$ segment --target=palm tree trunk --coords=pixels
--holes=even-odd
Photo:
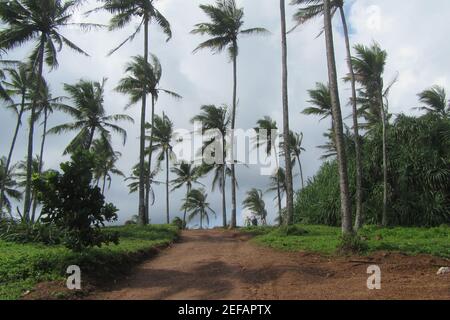
[[[43,166],[43,161],[44,151],[46,139],[47,128],[48,118],[48,111],[46,107],[44,107],[44,113],[43,132],[42,139],[41,143],[39,161],[38,172],[39,176],[42,172]],[[35,223],[35,217],[38,203],[37,198],[35,193],[33,196],[33,206],[32,211],[31,222]]]
[[[34,124],[36,116],[36,105],[37,101],[34,99],[31,110],[29,134],[28,139],[27,162],[26,186],[25,190],[24,211],[23,215],[25,222],[29,222],[30,217],[31,201],[31,195],[32,171],[33,151],[34,129]],[[42,34],[41,38],[39,52],[38,71],[36,77],[38,84],[37,89],[39,93],[42,83],[42,79],[44,59],[45,38]]]
[[[203,230],[203,211],[201,211],[200,214],[200,230]]]
[[[22,92],[22,98],[20,110],[18,116],[13,138],[11,144],[10,149],[7,160],[5,170],[6,174],[9,170],[9,169],[12,159],[13,151],[14,151],[17,138],[19,130],[20,130],[21,122],[25,107],[25,92]],[[0,188],[0,219],[1,217],[3,205],[3,200],[5,188],[6,187],[2,184]]]
[[[224,137],[223,136],[222,141],[223,158],[222,179],[222,203],[223,223],[223,227],[227,229],[227,219],[226,198],[226,167],[227,169],[226,162],[226,142]]]
[[[280,0],[281,24],[282,52],[282,83],[283,117],[283,126],[284,144],[285,159],[286,181],[287,223],[290,225],[294,223],[293,185],[292,168],[290,146],[288,142],[290,133],[289,122],[288,88],[288,75],[287,60],[288,56],[287,47],[286,22],[285,5],[285,0]]]
[[[282,208],[281,191],[281,187],[278,172],[277,173],[277,198],[278,202],[279,216],[279,223],[280,227],[283,223]]]
[[[355,141],[356,173],[356,192],[355,196],[356,204],[356,214],[354,230],[357,231],[363,226],[364,216],[362,204],[362,176],[363,172],[362,163],[362,155],[359,131],[358,115],[357,102],[356,81],[353,66],[351,61],[351,57],[350,42],[347,23],[344,10],[342,6],[340,6],[339,9],[343,27],[346,47],[347,61],[348,66],[350,75],[352,94],[353,121]]]
[[[383,137],[382,141],[383,147],[383,202],[382,221],[382,225],[385,226],[389,225],[387,209],[388,205],[388,170],[387,165],[388,167],[387,144],[387,117],[383,101],[383,96],[381,90],[379,92],[379,100],[380,108],[382,119],[382,125]]]
[[[334,46],[332,25],[331,22],[330,0],[324,0],[324,25],[326,41],[328,72],[332,105],[333,118],[334,122],[338,165],[339,169],[340,190],[342,217],[342,232],[345,234],[351,234],[353,230],[352,225],[352,214],[350,198],[347,161],[343,135],[343,123],[339,96]]]
[[[167,220],[167,224],[170,224],[170,215],[169,196],[169,153],[170,152],[166,151],[166,208]]]
[[[102,188],[102,193],[103,197],[105,195],[106,179],[106,173],[103,177]]]
[[[231,186],[232,206],[231,223],[230,228],[232,229],[236,228],[237,224],[237,205],[236,184],[237,186],[236,179],[235,163],[234,154],[234,133],[236,122],[237,100],[237,56],[235,51],[233,58],[233,108],[232,113],[231,136],[231,157],[232,161],[231,166],[232,181]],[[237,42],[235,41],[233,42],[234,48],[237,48]]]
[[[139,224],[146,225],[146,215],[145,192],[145,133],[146,114],[147,92],[147,88],[144,84],[142,100],[141,116],[140,137],[140,159],[139,166],[140,170],[139,183]],[[144,37],[145,35],[144,43],[144,58],[147,63],[148,59],[148,33],[149,21],[147,17],[145,17],[144,26]]]
[[[303,172],[303,169],[300,158],[300,155],[296,155],[299,166],[301,182],[302,189],[306,188],[305,187],[305,184]]]
[[[187,208],[184,209],[183,222],[183,229],[186,229],[187,222],[186,219],[187,212]],[[187,188],[186,199],[187,199],[190,193],[191,189],[190,185],[189,187],[188,185]]]
[[[153,151],[152,153],[153,145],[153,135],[154,131],[153,130],[155,114],[155,99],[153,95],[152,96],[152,100],[151,121],[151,129],[149,146],[148,165],[148,175],[149,175],[146,182],[147,185],[146,190],[146,215],[145,219],[147,225],[150,221],[149,215],[150,209],[149,211],[150,205],[150,201],[149,197],[150,193],[151,176],[152,168],[152,157]]]
[[[95,131],[95,127],[92,127],[90,133],[88,144],[86,146],[86,151],[89,151],[91,147],[94,140]]]

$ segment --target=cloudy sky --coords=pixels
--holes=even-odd
[[[376,40],[389,54],[385,77],[387,82],[398,76],[398,81],[391,93],[390,110],[394,113],[412,113],[411,108],[418,105],[416,94],[431,85],[439,84],[449,88],[450,61],[448,57],[449,45],[447,40],[450,5],[449,0],[433,0],[433,5],[424,0],[347,0],[346,11],[351,31],[351,41],[368,45]],[[165,112],[173,121],[176,128],[193,129],[189,121],[204,104],[230,104],[232,96],[232,67],[226,54],[212,55],[207,51],[191,54],[203,37],[189,34],[195,24],[206,20],[198,6],[202,3],[213,3],[213,0],[159,0],[156,5],[172,24],[173,39],[167,43],[161,31],[154,25],[150,31],[150,50],[160,58],[164,71],[161,87],[175,91],[185,97],[179,102],[162,95],[157,106],[157,113]],[[273,117],[281,126],[281,60],[279,14],[279,0],[236,0],[245,10],[245,27],[264,27],[272,33],[268,36],[244,37],[240,39],[240,55],[238,59],[239,103],[237,128],[248,129],[254,127],[256,121],[266,115]],[[76,30],[63,30],[64,34],[88,52],[92,57],[84,57],[64,48],[59,57],[60,67],[47,75],[54,96],[65,95],[62,83],[76,83],[80,78],[99,81],[104,77],[108,78],[105,101],[106,111],[111,114],[123,113],[128,98],[112,91],[124,73],[124,66],[130,58],[143,52],[142,35],[110,57],[106,57],[107,52],[131,33],[136,26],[137,21],[119,32],[95,31],[86,33]],[[304,146],[307,150],[302,159],[306,177],[312,177],[320,166],[321,151],[315,147],[324,142],[322,135],[330,124],[326,121],[321,123],[318,118],[304,116],[299,113],[308,105],[306,91],[314,87],[316,82],[327,82],[326,57],[323,37],[316,38],[323,22],[319,20],[296,30],[289,35],[289,93],[292,130],[305,133]],[[124,154],[117,166],[128,174],[132,166],[138,162],[139,110],[138,105],[126,112],[136,120],[136,125],[124,124],[129,136],[126,146],[122,146],[119,139],[114,139],[115,148]],[[125,221],[137,212],[138,201],[137,194],[129,195],[126,184],[116,176],[106,198],[120,209],[120,222]],[[237,170],[239,183],[238,203],[242,202],[245,192],[253,187],[267,189],[268,177],[260,175],[257,165]],[[63,159],[62,151],[74,135],[48,137],[44,158],[46,168],[56,168]],[[14,125],[14,114],[0,107],[0,155],[7,155]],[[346,72],[344,43],[339,21],[335,18],[335,41],[339,75],[343,77]],[[165,212],[165,194],[163,187],[156,189],[156,204],[151,210],[152,223],[163,223]],[[95,1],[89,1],[76,16],[75,20],[107,24],[109,17],[103,12],[85,18],[82,13],[96,6]],[[26,147],[26,126],[21,130],[13,161],[24,160]],[[178,215],[183,192],[171,193],[172,216]],[[221,205],[219,193],[210,193],[209,201],[218,214],[220,222]],[[271,221],[275,216],[274,195],[266,194],[266,201]],[[70,120],[67,116],[56,113],[50,117],[50,127]],[[30,47],[25,47],[10,53],[9,58],[26,59]],[[341,82],[340,91],[342,102],[347,101],[350,94],[348,85]],[[345,116],[350,113],[350,108],[343,103]],[[288,6],[288,17],[292,16],[294,8]],[[210,187],[210,179],[205,179],[204,183]],[[299,179],[295,178],[296,188],[299,188]],[[240,208],[237,212],[241,218],[243,214]],[[35,151],[40,142],[36,139]]]

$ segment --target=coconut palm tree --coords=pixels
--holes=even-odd
[[[170,182],[173,186],[172,191],[174,191],[183,187],[186,186],[186,198],[187,198],[194,184],[204,185],[198,181],[200,170],[199,172],[199,167],[195,167],[190,163],[185,162],[181,162],[178,166],[172,168],[171,171],[177,177]],[[186,226],[186,216],[187,212],[185,209],[183,219],[183,226]]]
[[[170,215],[169,192],[169,177],[170,169],[169,165],[171,161],[176,161],[176,156],[173,151],[172,140],[174,138],[173,125],[172,121],[168,117],[164,112],[162,116],[155,115],[154,124],[155,125],[147,124],[148,129],[152,130],[153,142],[153,151],[159,152],[157,156],[157,165],[160,166],[161,162],[165,160],[166,168],[166,209],[167,223],[170,224]]]
[[[128,108],[144,99],[144,95],[151,94],[152,98],[152,104],[150,125],[154,125],[155,109],[155,105],[161,93],[164,93],[176,99],[181,99],[182,97],[178,94],[172,91],[160,88],[159,85],[162,75],[162,68],[158,58],[154,55],[150,55],[150,62],[147,62],[144,57],[140,56],[133,57],[131,62],[127,64],[125,71],[128,75],[124,78],[120,80],[119,85],[114,89],[118,92],[129,95],[129,102],[125,108]],[[148,185],[150,181],[144,179],[144,186],[146,191],[144,196],[145,204],[144,216],[140,217],[140,224],[148,224],[150,201],[148,192],[150,189]],[[150,167],[139,172],[151,171],[152,161],[153,140],[150,132],[150,145],[148,149],[148,160],[147,165]],[[145,91],[142,90],[143,86],[147,88]],[[145,117],[140,119],[145,122]],[[144,142],[144,153],[145,151],[145,140]]]
[[[116,175],[125,178],[125,174],[116,167],[117,162],[122,155],[120,152],[114,151],[111,147],[110,137],[108,135],[107,139],[102,137],[99,139],[93,141],[92,148],[93,153],[96,157],[96,165],[94,169],[94,178],[98,187],[102,182],[102,195],[105,195],[106,186],[107,181],[109,189],[111,187],[112,179],[112,175]]]
[[[277,200],[279,208],[279,221],[280,225],[282,225],[284,221],[283,216],[282,199],[286,193],[287,189],[286,181],[286,177],[285,170],[281,167],[279,167],[275,173],[270,177],[270,183],[269,188],[266,192],[276,192],[277,194],[275,198]]]
[[[425,106],[417,108],[417,109],[425,111],[431,114],[436,114],[440,116],[445,118],[450,116],[450,106],[445,89],[440,86],[436,85],[432,87],[419,93],[418,95],[420,102],[424,104]]]
[[[31,41],[35,41],[36,43],[30,57],[30,61],[32,65],[32,73],[40,84],[43,75],[44,61],[52,70],[58,66],[57,55],[64,45],[77,52],[87,56],[87,53],[81,49],[62,34],[60,30],[65,27],[72,26],[77,26],[83,29],[88,29],[92,27],[98,27],[98,25],[82,23],[71,23],[70,21],[76,8],[80,3],[80,1],[74,0],[43,0],[39,1],[31,0],[11,0],[9,1],[0,1],[0,20],[4,23],[5,27],[0,33],[0,47],[4,50],[8,51],[21,46]],[[25,221],[29,219],[29,213],[31,205],[31,181],[33,149],[34,127],[34,123],[36,119],[36,106],[34,103],[31,109],[30,124],[28,139],[27,162],[27,180],[25,193],[24,210]]]
[[[343,124],[340,102],[336,66],[331,15],[331,7],[330,0],[324,0],[324,27],[326,43],[326,47],[328,70],[329,83],[330,87],[332,110],[334,124],[338,166],[339,170],[340,189],[342,217],[342,230],[344,234],[351,234],[353,230],[352,221],[352,214],[350,197],[347,159],[344,141]]]
[[[124,28],[134,20],[139,18],[139,23],[134,32],[109,53],[111,55],[127,43],[133,41],[144,27],[144,49],[143,58],[144,64],[143,68],[147,68],[146,64],[149,58],[149,27],[151,22],[155,22],[167,36],[167,41],[171,40],[172,34],[170,24],[168,21],[154,5],[154,0],[101,0],[103,4],[100,8],[95,9],[94,11],[100,10],[104,10],[113,15],[110,21],[109,27],[110,31]],[[141,175],[140,179],[139,196],[139,215],[141,224],[146,224],[146,217],[148,217],[148,209],[149,205],[146,206],[146,196],[145,191],[146,185],[150,182],[144,180],[145,148],[145,129],[146,119],[147,97],[149,89],[148,82],[144,82],[140,89],[142,93],[139,100],[142,102],[141,113],[140,138],[140,154],[139,161],[141,168],[139,171]],[[151,160],[149,164],[151,167]]]
[[[278,171],[279,166],[278,151],[278,147],[276,144],[276,138],[277,136],[273,133],[278,131],[278,127],[276,121],[272,120],[269,116],[265,116],[264,118],[257,121],[257,127],[253,129],[257,132],[257,137],[255,141],[253,141],[255,148],[265,147],[265,152],[268,157],[273,154],[275,158],[276,162],[276,167]],[[277,193],[280,194],[281,182],[278,178],[278,175],[274,175],[277,179],[276,183],[277,187]],[[281,214],[282,208],[281,197],[278,197],[278,204],[279,214]]]
[[[211,22],[205,22],[197,24],[192,32],[193,34],[208,35],[210,38],[206,41],[201,43],[194,51],[194,53],[202,49],[210,49],[214,54],[227,50],[233,65],[233,98],[231,118],[231,136],[234,142],[234,137],[233,133],[236,125],[237,93],[237,59],[239,51],[238,48],[238,39],[240,35],[264,34],[268,31],[263,28],[242,29],[244,23],[243,19],[244,15],[243,9],[237,7],[235,0],[216,0],[215,5],[200,5],[200,7],[206,15],[210,18]],[[231,165],[232,177],[231,191],[232,193],[232,205],[231,228],[236,228],[236,222],[237,205],[236,194],[236,183],[235,162],[234,158]],[[234,155],[234,143],[231,143],[231,154]]]
[[[22,196],[22,192],[17,189],[18,187],[16,180],[17,180],[17,172],[16,174],[17,165],[13,165],[7,170],[6,168],[7,158],[3,156],[0,160],[0,182],[3,187],[2,191],[2,195],[3,201],[2,205],[0,208],[0,218],[3,217],[4,212],[3,209],[6,208],[6,210],[11,216],[11,200],[15,200],[17,201],[21,200]]]
[[[18,162],[16,166],[17,172],[16,176],[17,178],[17,185],[21,188],[25,189],[27,184],[27,158],[25,160]],[[32,175],[39,175],[39,167],[45,164],[41,163],[39,155],[35,155],[32,160]],[[36,208],[39,203],[36,197],[36,191],[32,184],[31,195],[32,193],[31,202],[35,212]],[[36,215],[30,215],[30,217],[26,217],[25,215],[18,212],[22,221],[28,223],[32,223],[36,222]],[[42,175],[46,172],[41,172]]]
[[[153,185],[157,185],[157,186],[163,183],[154,179],[160,173],[160,169],[158,166],[149,176],[148,166],[146,162],[144,169],[145,169],[144,178],[150,182],[148,185],[148,190],[146,190],[146,194],[148,194],[148,198],[152,206],[155,201],[155,195]],[[139,163],[132,168],[132,172],[131,176],[126,178],[125,181],[132,181],[127,185],[131,194],[139,191],[140,171],[139,173],[140,167]]]
[[[265,203],[263,197],[263,193],[261,190],[257,189],[254,188],[247,192],[247,196],[243,202],[243,208],[248,210],[252,213],[259,217],[261,220],[263,225],[267,225],[267,215],[268,215],[267,211],[265,207]]]
[[[301,181],[301,186],[303,190],[305,186],[304,176],[303,173],[303,169],[300,157],[305,150],[302,146],[303,144],[303,137],[304,139],[303,133],[298,133],[291,131],[289,137],[288,143],[290,144],[291,155],[293,167],[297,161],[298,162]]]
[[[201,113],[193,118],[190,122],[199,122],[202,124],[201,133],[205,134],[209,131],[214,132],[213,136],[209,137],[202,148],[202,152],[208,148],[212,147],[216,147],[217,139],[216,131],[220,134],[220,144],[221,154],[216,154],[216,160],[222,159],[219,161],[215,161],[215,164],[204,164],[201,171],[203,175],[215,170],[215,176],[213,182],[213,192],[217,184],[219,185],[222,195],[222,206],[223,228],[227,227],[226,195],[226,187],[225,189],[227,175],[232,172],[226,172],[230,170],[226,164],[226,152],[227,148],[226,137],[229,131],[231,122],[230,114],[229,114],[227,106],[217,107],[214,105],[205,105],[201,107]]]
[[[107,139],[111,131],[112,131],[122,136],[124,146],[126,142],[127,134],[125,130],[113,122],[126,121],[134,123],[133,119],[127,115],[121,114],[107,116],[104,106],[104,99],[106,78],[101,82],[94,82],[85,80],[81,80],[77,83],[73,85],[65,84],[64,88],[68,93],[75,107],[63,106],[61,109],[72,116],[76,120],[73,122],[59,125],[49,130],[48,133],[55,134],[59,134],[72,131],[78,131],[78,133],[65,150],[65,154],[73,152],[78,148],[89,150],[91,147],[97,131],[101,137]]]
[[[382,126],[383,136],[383,206],[382,223],[385,227],[388,223],[387,209],[388,205],[388,166],[387,137],[388,115],[385,104],[385,97],[386,93],[384,86],[383,75],[387,57],[386,51],[382,50],[378,44],[375,43],[368,47],[361,45],[356,45],[354,48],[356,52],[356,56],[352,58],[352,63],[355,74],[356,81],[362,85],[365,91],[365,98],[378,108],[379,113]],[[391,84],[388,88],[392,86]]]
[[[287,34],[286,21],[285,0],[280,0],[281,33],[282,63],[282,91],[283,113],[283,140],[288,141],[290,132],[289,117],[288,83],[288,65],[287,67],[288,59]],[[293,182],[290,143],[285,143],[283,144],[285,159],[286,181],[287,187],[286,202],[287,218],[287,222],[289,225],[293,224],[294,218],[294,199]]]
[[[204,218],[209,226],[209,213],[215,215],[215,211],[211,208],[209,203],[207,201],[208,196],[204,189],[192,189],[185,200],[184,198],[184,203],[181,209],[186,211],[190,213],[188,218],[191,222],[196,216],[200,216],[200,229],[203,229],[203,222]]]
[[[356,200],[356,214],[355,229],[356,231],[361,227],[363,222],[362,191],[362,155],[359,130],[357,99],[356,81],[353,66],[351,62],[351,47],[348,26],[344,8],[344,0],[333,0],[330,2],[331,10],[331,16],[334,16],[337,11],[339,11],[344,35],[348,70],[349,70],[349,79],[351,83],[351,88],[352,96],[351,100],[353,124],[356,161],[356,192],[355,196]],[[302,24],[324,14],[324,5],[323,0],[292,0],[291,5],[301,5],[303,6],[295,13],[294,18],[298,25]]]
[[[4,171],[9,173],[9,170],[19,131],[22,124],[22,118],[26,108],[26,102],[29,86],[30,88],[30,74],[29,67],[25,64],[20,64],[17,69],[11,69],[13,68],[5,69],[9,77],[9,81],[2,81],[2,87],[8,96],[18,96],[20,100],[20,103],[14,103],[7,108],[13,110],[17,115],[16,125],[7,159],[4,165],[5,165]],[[0,208],[3,208],[3,201],[4,185],[0,183]]]

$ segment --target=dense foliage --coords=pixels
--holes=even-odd
[[[105,222],[117,221],[117,210],[112,204],[106,203],[100,188],[92,186],[93,176],[93,171],[95,167],[95,156],[89,152],[79,151],[72,156],[72,161],[61,164],[62,173],[55,171],[50,171],[44,175],[36,176],[33,182],[37,191],[38,198],[42,203],[42,223],[50,225],[54,225],[64,232],[64,242],[67,247],[76,251],[80,251],[87,247],[100,246],[104,243],[113,242],[117,243],[118,239],[117,235],[104,233],[101,229]]]
[[[388,141],[388,148],[390,156],[389,167],[389,186],[391,200],[389,204],[388,219],[390,225],[407,226],[437,226],[450,223],[450,119],[430,114],[418,118],[400,115],[389,128]],[[336,161],[329,161],[322,166],[318,174],[308,182],[308,186],[297,194],[296,205],[296,222],[338,226],[341,221],[337,165]],[[378,126],[371,134],[365,137],[363,141],[364,187],[364,202],[365,222],[369,224],[381,224],[382,190],[383,183],[381,130]],[[353,195],[355,190],[354,163],[354,149],[347,139],[350,164],[351,190]]]

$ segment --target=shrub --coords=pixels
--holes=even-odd
[[[174,218],[171,224],[176,227],[180,230],[182,230],[186,228],[186,224],[181,218],[177,217],[175,218]]]
[[[366,253],[369,249],[369,246],[367,242],[362,239],[359,235],[353,234],[346,234],[342,236],[341,237],[340,242],[337,249],[338,253],[343,254],[362,254]]]
[[[100,189],[91,185],[95,163],[95,157],[88,151],[76,151],[72,157],[71,161],[61,164],[62,173],[51,171],[42,176],[35,176],[33,182],[39,200],[42,204],[42,222],[46,225],[54,225],[62,231],[64,243],[67,247],[75,251],[80,251],[89,247],[100,246],[105,243],[118,243],[118,235],[104,233],[101,229],[105,223],[117,220],[117,210],[112,204],[106,203]]]

